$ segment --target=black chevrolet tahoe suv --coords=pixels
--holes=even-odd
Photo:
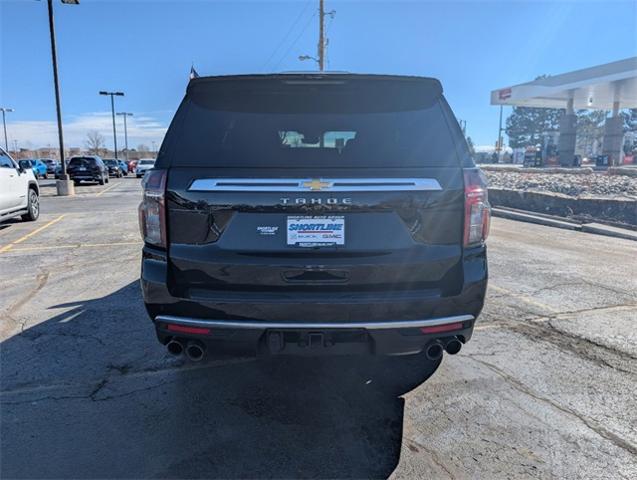
[[[487,283],[486,239],[490,215],[484,178],[473,162],[464,137],[436,79],[405,76],[298,73],[290,74],[200,77],[192,80],[165,137],[154,168],[143,176],[143,199],[139,210],[141,232],[144,240],[141,281],[144,301],[161,343],[174,355],[185,353],[192,361],[203,358],[207,349],[265,354],[419,354],[431,361],[439,361],[444,351],[454,355],[468,341],[483,305]]]

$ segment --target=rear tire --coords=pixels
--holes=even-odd
[[[24,221],[34,221],[38,219],[39,215],[39,196],[37,192],[34,188],[29,188],[28,199],[28,212],[20,217]]]
[[[105,183],[104,175],[103,177],[102,175],[98,181],[99,185],[104,185]]]

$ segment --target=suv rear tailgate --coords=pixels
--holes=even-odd
[[[192,290],[269,292],[316,291],[343,291],[356,292],[412,290],[435,290],[441,292],[461,285],[458,266],[462,253],[463,186],[460,168],[391,169],[392,179],[416,178],[434,179],[440,187],[432,190],[416,191],[283,192],[261,191],[194,191],[190,188],[195,180],[205,178],[240,178],[236,169],[173,168],[168,174],[167,203],[169,250],[169,286],[175,294],[187,297]],[[288,219],[294,217],[312,218],[318,216],[342,218],[345,230],[344,245],[308,246],[288,245]],[[339,178],[386,178],[387,171],[369,170],[361,177],[361,170],[339,170]],[[281,176],[285,171],[251,171],[251,178],[272,178],[295,179],[308,177],[307,172],[298,172],[298,176]],[[329,180],[325,172],[317,177]]]

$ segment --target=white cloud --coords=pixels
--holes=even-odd
[[[85,147],[87,133],[94,130],[98,131],[103,135],[108,149],[113,147],[112,118],[110,112],[94,112],[72,117],[63,123],[64,139],[65,147]],[[57,124],[53,121],[13,121],[7,123],[10,148],[13,148],[13,140],[16,140],[20,148],[38,148],[50,145],[56,147],[58,142]],[[127,117],[128,143],[130,148],[135,148],[138,144],[143,143],[150,146],[151,142],[157,142],[157,148],[164,137],[167,128],[155,118],[149,115]],[[116,119],[118,149],[124,149],[124,135],[123,118],[119,116]]]

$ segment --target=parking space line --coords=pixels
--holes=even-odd
[[[117,183],[97,193],[95,196],[98,197],[121,184]]]
[[[71,248],[98,247],[120,246],[131,245],[140,245],[143,243],[140,241],[133,242],[124,242],[102,243],[91,244],[89,243],[82,243],[65,245],[43,246],[36,246],[16,248],[12,249],[13,252],[35,251],[40,250],[73,249]]]
[[[0,249],[0,253],[6,252],[12,249],[16,245],[24,241],[40,232],[63,219],[66,216],[63,214],[44,225],[12,242],[6,245]]]

